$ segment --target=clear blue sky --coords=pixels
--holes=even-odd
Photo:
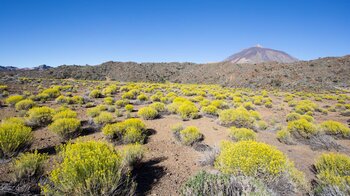
[[[64,64],[97,64],[107,61],[163,62],[168,61],[212,62],[219,61],[236,52],[259,43],[265,47],[282,50],[300,59],[306,60],[329,56],[342,56],[350,53],[350,0],[244,0],[232,1],[208,0],[125,0],[121,1],[91,0],[0,0],[0,65],[26,67],[30,67],[45,64],[53,66]]]

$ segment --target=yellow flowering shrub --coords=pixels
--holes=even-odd
[[[219,115],[218,114],[218,109],[217,107],[213,105],[208,105],[210,106],[203,106],[201,110],[202,113],[205,114],[215,116]]]
[[[93,122],[97,125],[105,125],[113,122],[114,120],[114,118],[112,114],[108,112],[104,111],[102,112],[100,112],[100,114],[94,118],[93,117]]]
[[[232,137],[230,138],[236,141],[241,141],[252,140],[256,140],[256,134],[253,130],[245,128],[230,127],[230,132],[229,136]]]
[[[30,99],[25,99],[23,100],[22,100],[16,103],[15,106],[15,107],[17,111],[28,110],[32,108],[36,105],[34,101]]]
[[[24,126],[24,125],[20,123],[10,122],[4,122],[0,124],[0,157],[11,157],[17,153],[17,152],[31,143],[33,138],[32,132],[30,127]]]
[[[222,110],[219,114],[219,121],[221,125],[226,126],[234,126],[239,128],[242,127],[249,128],[253,128],[255,120],[255,119],[249,111],[242,107],[240,107],[236,109],[232,109]]]
[[[16,179],[21,179],[25,178],[29,179],[31,177],[38,176],[42,174],[43,170],[43,166],[44,162],[47,158],[47,154],[41,154],[36,151],[33,153],[28,153],[20,154],[14,161],[14,168]]]
[[[123,158],[120,152],[116,151],[113,147],[107,143],[99,141],[89,141],[83,142],[79,141],[73,144],[71,142],[64,146],[59,154],[62,161],[59,163],[49,175],[49,181],[51,182],[42,185],[42,190],[45,195],[124,195],[132,195],[135,188],[135,186],[127,170],[123,169]]]
[[[178,109],[178,113],[184,121],[185,120],[194,119],[198,117],[198,109],[194,103],[189,101],[185,101],[180,105]]]
[[[104,98],[104,103],[107,105],[113,105],[114,103],[114,99],[111,97],[108,97]]]
[[[158,111],[156,112],[164,112],[166,111],[166,107],[164,103],[160,102],[155,102],[151,104],[150,103],[149,107],[154,108],[156,110]]]
[[[60,90],[57,88],[48,88],[50,89],[46,89],[42,91],[42,93],[48,95],[49,98],[57,98],[60,94]]]
[[[304,114],[308,112],[314,112],[318,107],[319,106],[315,103],[309,100],[301,100],[303,101],[299,101],[295,107],[295,111],[300,114]]]
[[[278,150],[274,147],[264,143],[253,141],[242,141],[235,143],[226,141],[221,143],[221,151],[216,159],[215,163],[215,167],[225,174],[242,175],[247,176],[256,177],[263,180],[267,182],[283,175],[288,174],[297,186],[302,186],[301,182],[305,182],[303,174],[294,168],[294,166],[286,157],[282,152]]]
[[[27,113],[27,119],[30,125],[31,124],[33,126],[45,126],[51,122],[53,117],[54,111],[53,109],[46,106],[42,106],[44,107],[39,107],[31,108]]]
[[[129,144],[124,146],[121,150],[121,155],[123,159],[123,165],[129,166],[133,166],[139,163],[142,159],[145,152],[145,148],[140,144],[138,143],[134,143],[136,144]]]
[[[201,140],[203,138],[203,134],[201,133],[200,132],[197,127],[193,126],[189,126],[184,129],[180,131],[180,138],[182,143],[186,145],[191,145],[196,142]]]
[[[158,114],[158,111],[152,107],[148,106],[150,107],[144,107],[139,109],[138,113],[138,117],[139,116],[144,119],[147,120],[149,120],[157,118]]]
[[[326,134],[333,135],[339,135],[343,137],[348,137],[350,134],[350,128],[345,125],[341,123],[336,121],[329,120],[327,121],[322,122],[320,126],[321,126],[322,132],[323,130]]]
[[[80,120],[79,120],[75,118],[60,118],[56,120],[51,124],[49,125],[48,129],[56,134],[63,139],[68,139],[76,135],[80,130],[81,123]]]
[[[141,95],[137,96],[137,99],[140,101],[147,101],[148,99],[148,97],[144,94],[139,94]]]
[[[320,156],[316,161],[315,166],[317,173],[317,181],[319,185],[317,191],[322,191],[323,188],[327,186],[335,186],[346,194],[350,192],[350,157],[344,154],[332,153],[325,153]]]
[[[111,124],[107,124],[102,130],[102,132],[108,139],[115,140],[118,142],[129,143],[134,143],[136,142],[143,143],[145,138],[145,133],[146,127],[144,123],[139,119],[133,118],[125,120],[126,121]]]
[[[107,109],[108,108],[104,105],[98,105],[98,106],[91,108],[87,109],[87,114],[88,116],[93,118],[94,117],[98,116],[101,112],[102,111],[106,111]]]
[[[25,98],[21,95],[12,95],[5,99],[5,103],[11,106],[13,106],[17,103],[23,100]]]
[[[313,123],[306,121],[308,120],[303,119],[299,119],[299,120],[292,121],[288,123],[287,130],[291,132],[292,133],[297,133],[301,136],[305,138],[310,138],[310,136],[314,135],[319,132],[318,131],[317,127]]]
[[[130,104],[128,104],[125,106],[125,110],[129,112],[132,112],[134,108],[134,106]]]
[[[64,109],[54,114],[52,120],[54,121],[58,119],[65,118],[75,118],[77,117],[77,113],[74,111],[70,109]]]
[[[89,93],[89,97],[92,98],[101,98],[102,96],[102,94],[100,90],[93,90]]]

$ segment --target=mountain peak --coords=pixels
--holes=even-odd
[[[298,59],[294,57],[293,57],[285,52],[277,50],[267,48],[263,48],[260,44],[257,44],[256,46],[242,50],[242,51],[232,55],[228,57],[225,61],[228,61],[233,63],[242,64],[246,63],[251,64],[267,62],[291,63],[297,61],[298,61]]]

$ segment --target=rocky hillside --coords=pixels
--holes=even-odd
[[[251,64],[267,62],[291,63],[299,60],[282,51],[266,48],[261,47],[263,46],[257,45],[257,46],[242,50],[242,51],[233,55],[232,55],[225,60],[232,63],[243,64],[247,63]]]
[[[124,62],[108,62],[94,66],[60,66],[55,68],[40,70],[24,70],[4,71],[0,72],[1,79],[5,80],[10,77],[32,77],[55,78],[67,79],[71,78],[80,79],[98,80],[135,81],[164,82],[167,81],[181,83],[195,83],[218,84],[233,87],[266,88],[278,88],[286,90],[316,90],[325,89],[350,88],[350,56],[336,58],[325,58],[309,61],[300,61],[292,63],[279,63],[275,62],[255,64],[236,64],[229,62],[224,62],[208,64],[180,63],[146,63]]]

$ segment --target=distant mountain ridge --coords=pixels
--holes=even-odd
[[[264,48],[260,45],[258,45],[253,47],[245,49],[240,52],[237,53],[230,56],[223,61],[225,61],[238,64],[252,64],[268,62],[291,63],[298,61],[298,59],[294,57],[293,57],[285,52],[277,50],[266,48]]]
[[[223,62],[203,64],[187,63],[147,63],[125,62],[107,62],[94,66],[65,65],[53,68],[45,69],[24,69],[0,71],[0,81],[20,77],[41,78],[76,79],[91,80],[106,80],[126,82],[166,82],[185,83],[208,84],[218,84],[229,87],[248,88],[277,88],[285,90],[299,90],[316,91],[326,89],[331,89],[346,88],[350,90],[350,55],[342,57],[330,57],[307,61],[300,61],[289,63],[268,62],[256,64],[234,64],[227,61]]]

